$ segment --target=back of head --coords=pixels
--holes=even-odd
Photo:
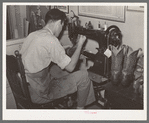
[[[54,22],[58,20],[61,20],[61,23],[65,22],[66,18],[66,17],[65,13],[61,11],[58,9],[52,9],[48,11],[45,17],[45,22],[46,24],[50,21]]]

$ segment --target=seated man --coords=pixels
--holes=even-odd
[[[88,77],[88,75],[87,71],[79,70],[81,71],[72,72],[75,68],[79,58],[82,47],[86,39],[86,37],[81,35],[79,39],[78,40],[77,47],[74,53],[71,58],[67,56],[64,49],[57,38],[61,32],[63,28],[66,17],[65,13],[57,9],[53,9],[49,11],[48,11],[45,18],[45,22],[46,24],[44,28],[40,30],[33,32],[25,39],[24,43],[20,52],[22,55],[22,61],[24,65],[27,80],[30,84],[29,89],[31,96],[32,101],[35,103],[44,103],[49,102],[53,100],[67,95],[73,93],[77,91],[77,108],[83,108],[87,105],[90,104],[95,101],[93,86],[91,81]],[[49,67],[52,61],[54,63],[65,72],[64,76],[57,78],[51,74],[49,74],[53,72],[50,70],[49,72]]]

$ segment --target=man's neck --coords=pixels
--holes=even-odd
[[[54,26],[52,25],[46,25],[44,28],[48,29],[53,35],[55,34],[54,30]]]

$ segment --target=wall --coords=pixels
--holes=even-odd
[[[91,21],[94,27],[94,29],[97,29],[97,25],[100,20],[101,26],[106,22],[108,26],[113,25],[117,25],[120,29],[123,35],[123,39],[121,40],[124,42],[122,43],[130,46],[135,50],[139,48],[145,49],[144,48],[144,12],[130,11],[126,10],[125,17],[125,23],[112,21],[100,19],[94,18],[92,18],[80,16],[79,17],[81,21],[81,25],[84,26],[86,22]],[[95,48],[99,46],[98,45],[97,42],[90,40],[89,40],[86,46],[87,49],[92,51],[93,52],[97,52]],[[68,34],[67,29],[64,33],[64,34],[61,39],[62,44],[65,45],[72,45],[68,37]],[[69,6],[69,14],[67,14],[68,16],[73,14],[72,13],[71,11],[72,9],[77,16],[78,14],[78,6]],[[22,14],[23,18],[26,13],[26,7],[22,6],[24,7],[21,7],[21,11],[23,15]],[[23,12],[24,9],[24,14]]]
[[[92,18],[80,16],[79,17],[81,21],[81,25],[84,26],[86,22],[91,21],[94,27],[94,29],[97,29],[97,25],[100,20],[101,25],[102,25],[106,22],[108,26],[113,25],[115,25],[119,27],[122,33],[123,37],[122,41],[124,42],[122,43],[130,46],[135,50],[139,48],[145,49],[144,48],[144,12],[131,11],[127,11],[126,9],[125,19],[125,23],[120,22],[116,22],[107,20]],[[98,47],[98,45],[97,43],[93,41],[89,41],[86,47],[88,49],[92,51],[92,52],[96,52],[95,47]],[[69,14],[71,14],[70,10],[71,11],[72,9],[77,16],[78,14],[78,6],[70,6],[69,9]],[[64,37],[63,40],[64,42]]]
[[[15,50],[20,50],[24,41],[24,38],[20,39],[16,39],[12,40],[14,39],[10,40],[7,40],[6,43],[6,54],[9,55],[14,55]]]

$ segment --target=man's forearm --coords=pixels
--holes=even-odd
[[[67,65],[65,69],[69,71],[70,72],[72,72],[75,68],[77,64],[80,54],[82,47],[82,45],[78,45],[76,49],[71,58],[71,61],[68,66]]]
[[[66,49],[65,48],[66,53],[69,57],[73,57],[72,56],[76,50],[77,49],[77,45],[72,46],[74,47],[70,47]]]
[[[71,61],[65,68],[67,71],[72,72],[75,68],[79,58],[81,50],[83,45],[86,40],[86,36],[80,35],[78,35],[78,38],[77,47],[74,53],[71,58]]]

